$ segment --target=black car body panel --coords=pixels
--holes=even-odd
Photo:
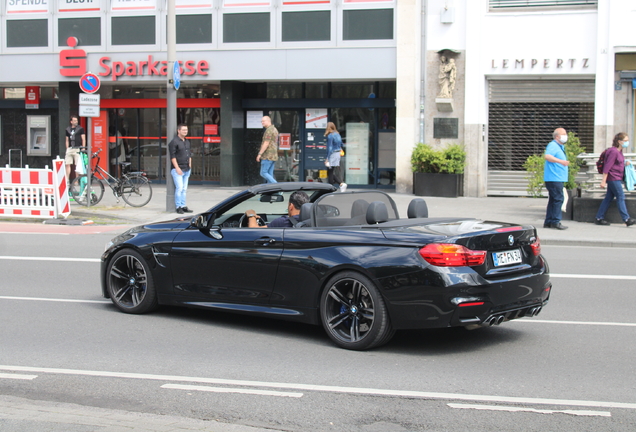
[[[129,248],[139,253],[148,266],[159,303],[215,309],[269,316],[315,324],[321,323],[320,302],[329,281],[341,274],[357,274],[371,281],[378,289],[387,309],[391,327],[395,329],[413,329],[495,324],[503,321],[536,314],[548,301],[551,287],[548,264],[537,251],[538,240],[535,227],[463,218],[399,219],[395,204],[388,195],[377,192],[336,194],[334,186],[316,183],[284,183],[251,187],[220,203],[201,215],[134,228],[114,239],[102,257],[101,279],[103,295],[109,298],[109,266],[118,252]],[[281,213],[281,196],[297,190],[307,190],[314,204],[312,220],[291,228],[241,228],[245,203],[261,206],[256,212],[269,221]],[[442,266],[429,264],[419,250],[430,244],[451,244],[486,253],[480,265]],[[370,224],[354,213],[356,200],[384,201],[388,210],[386,221]],[[516,260],[512,264],[505,262],[510,255]]]

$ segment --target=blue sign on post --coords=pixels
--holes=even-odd
[[[174,61],[173,74],[173,83],[175,90],[179,90],[180,84],[180,66],[178,61]]]
[[[89,72],[84,74],[79,81],[79,85],[82,91],[89,94],[94,93],[98,91],[100,87],[100,80],[98,76],[94,74]]]

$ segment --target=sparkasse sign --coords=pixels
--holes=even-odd
[[[95,73],[101,77],[110,77],[112,81],[116,81],[120,77],[124,76],[128,77],[147,76],[167,76],[168,72],[168,64],[167,60],[155,60],[154,55],[149,55],[142,60],[115,61],[109,56],[103,56],[98,60],[99,68]],[[59,54],[60,74],[66,77],[80,77],[85,74],[88,69],[87,55],[85,51],[81,49],[76,49],[78,42],[77,38],[73,37],[68,37],[67,44],[71,49],[61,50]],[[188,76],[197,75],[208,76],[209,64],[206,60],[186,60],[184,61],[179,61],[179,68],[181,76]]]

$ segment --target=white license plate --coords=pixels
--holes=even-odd
[[[493,261],[495,267],[513,264],[520,263],[522,262],[521,254],[519,249],[511,250],[510,251],[500,252],[493,253]]]

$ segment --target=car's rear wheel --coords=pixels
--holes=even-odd
[[[390,340],[394,333],[390,323],[387,309],[383,299],[373,282],[365,276],[359,273],[351,271],[346,271],[336,275],[330,280],[322,294],[320,303],[321,321],[327,333],[334,343],[343,348],[354,350],[364,350],[373,348],[386,343]]]
[[[145,260],[137,251],[130,249],[123,249],[116,253],[110,261],[108,265],[107,280],[106,280],[108,292],[115,306],[122,311],[128,313],[139,314],[148,312],[156,308],[158,304],[157,298],[150,270]]]

